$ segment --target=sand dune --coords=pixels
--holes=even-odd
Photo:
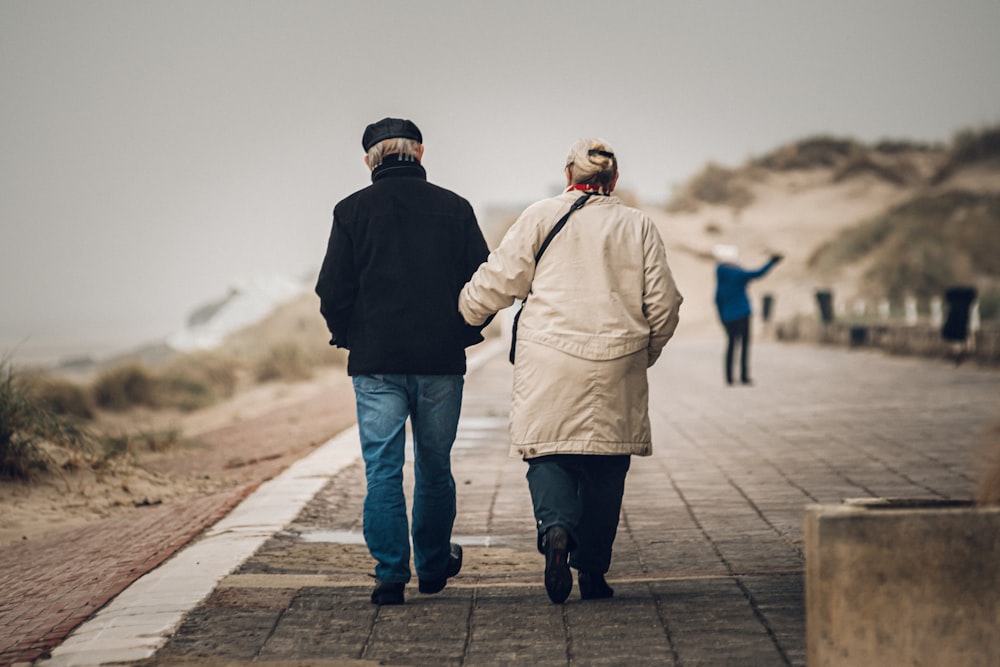
[[[808,260],[818,247],[848,228],[853,227],[915,197],[954,189],[982,193],[1000,193],[1000,160],[962,168],[942,183],[931,184],[928,178],[898,184],[870,171],[860,171],[841,178],[835,166],[785,171],[744,168],[739,176],[753,200],[743,207],[702,203],[692,210],[669,211],[659,207],[642,206],[655,219],[667,246],[671,265],[684,297],[680,334],[699,334],[718,328],[713,302],[715,264],[710,252],[716,243],[733,244],[741,249],[741,264],[750,267],[762,265],[773,252],[782,253],[786,259],[765,278],[750,285],[756,311],[765,292],[775,296],[775,320],[816,314],[815,290],[830,289],[843,308],[862,292],[860,281],[865,265],[841,266],[836,273],[825,275],[808,266]]]

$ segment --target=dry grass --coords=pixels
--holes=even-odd
[[[919,142],[908,140],[899,140],[885,139],[875,143],[874,148],[877,152],[888,155],[919,152],[934,152],[939,151],[941,147],[923,142]]]
[[[318,366],[346,365],[346,351],[331,347],[328,342],[330,337],[319,311],[318,298],[312,294],[307,294],[282,305],[263,321],[232,335],[218,352],[242,360],[256,382],[286,381],[292,382],[310,379]]]
[[[894,154],[889,160],[877,153],[866,151],[860,151],[845,160],[833,173],[833,182],[840,182],[861,174],[870,174],[879,179],[898,186],[921,183],[921,175],[916,166],[904,158]]]
[[[302,355],[312,363],[324,365],[344,365],[346,361],[346,351],[331,347],[328,343],[330,336],[320,313],[318,298],[312,294],[307,294],[283,304],[261,322],[231,335],[215,353],[225,354],[240,360],[253,369],[260,361],[271,357],[275,348],[286,347],[298,347]]]
[[[777,171],[785,171],[798,169],[833,168],[840,166],[850,156],[863,149],[859,143],[849,139],[821,135],[807,138],[782,147],[754,161],[754,165]]]
[[[231,397],[242,388],[257,382],[284,381],[294,382],[309,379],[318,365],[344,364],[345,352],[328,346],[328,335],[314,296],[306,295],[283,305],[263,321],[232,334],[219,349],[178,355],[155,367],[133,360],[107,369],[99,375],[92,388],[95,403],[101,408],[112,411],[126,411],[134,407],[175,408],[186,411],[201,409]]]
[[[78,451],[87,451],[92,443],[91,435],[76,420],[56,414],[32,394],[30,387],[22,383],[6,362],[0,364],[0,478],[30,478],[36,473],[49,470],[54,462],[46,449],[46,444],[54,442],[65,448]]]
[[[168,362],[157,374],[157,405],[164,407],[175,407],[184,411],[189,411],[204,408],[231,397],[236,392],[239,382],[241,365],[238,360],[225,353],[198,352],[186,355],[182,355]]]
[[[885,140],[870,146],[852,139],[820,135],[806,138],[783,146],[736,169],[726,168],[710,162],[675,194],[667,206],[667,210],[674,213],[693,212],[702,204],[726,205],[741,210],[754,202],[753,183],[769,172],[785,172],[799,170],[827,170],[831,175],[832,182],[837,183],[866,173],[893,185],[901,187],[927,184],[949,156],[942,147],[913,142]]]
[[[257,363],[255,376],[258,381],[265,382],[277,380],[292,381],[309,380],[313,375],[313,368],[314,362],[302,347],[292,342],[285,342],[272,345],[264,356]]]
[[[674,196],[666,208],[671,212],[695,211],[701,204],[722,205],[738,209],[748,206],[753,200],[752,192],[744,181],[746,175],[743,171],[729,169],[710,162]]]
[[[944,194],[923,196],[906,202],[873,219],[847,230],[815,251],[809,260],[809,266],[820,272],[831,272],[842,266],[868,259],[871,263],[864,277],[870,295],[884,295],[896,301],[909,294],[921,299],[942,295],[947,287],[957,284],[975,284],[990,276],[1000,279],[1000,196],[948,191]]]
[[[953,163],[958,164],[966,164],[1000,157],[1000,124],[979,130],[965,130],[958,133],[954,138],[952,147]]]
[[[314,296],[308,295],[279,307],[270,317],[231,336],[220,349],[175,355],[159,364],[127,359],[101,370],[89,384],[81,384],[53,375],[35,371],[13,372],[5,362],[0,368],[0,477],[28,478],[35,472],[71,467],[102,467],[117,459],[140,452],[164,450],[185,441],[178,430],[122,430],[120,425],[129,421],[128,415],[137,410],[176,410],[188,412],[213,406],[260,382],[295,382],[311,378],[319,365],[344,365],[346,352],[329,347],[328,336]]]
[[[49,375],[39,371],[23,371],[18,373],[18,379],[25,391],[44,408],[56,415],[86,421],[94,418],[96,407],[89,387],[70,380]]]
[[[968,129],[958,132],[953,139],[948,160],[938,171],[933,178],[934,183],[939,184],[946,180],[962,167],[981,162],[1000,159],[1000,124],[976,130]]]
[[[185,441],[179,429],[167,429],[162,431],[153,431],[143,430],[135,432],[123,432],[102,435],[99,439],[100,449],[100,457],[91,463],[95,469],[102,468],[114,460],[131,456],[143,452],[158,452],[166,450]]]
[[[37,474],[90,467],[96,469],[105,467],[113,460],[142,451],[161,451],[182,441],[182,434],[175,430],[105,433],[98,422],[90,393],[86,388],[69,381],[48,377],[34,371],[19,374],[5,364],[0,369],[0,479],[30,479]],[[161,399],[156,398],[160,381],[150,370],[135,364],[114,368],[101,375],[91,389],[105,408],[126,410],[139,405],[158,405]]]
[[[124,411],[137,406],[157,407],[156,380],[151,369],[141,362],[128,362],[122,365],[113,367],[101,372],[92,387],[93,396],[96,403],[101,408],[112,411]]]

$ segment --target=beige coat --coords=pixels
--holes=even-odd
[[[510,426],[511,453],[526,458],[556,453],[649,455],[651,451],[646,370],[654,363],[677,326],[681,298],[668,266],[663,241],[649,216],[625,205],[615,196],[595,196],[571,216],[535,266],[534,257],[544,238],[580,194],[573,191],[538,202],[526,209],[459,294],[459,309],[468,324],[480,324],[490,315],[529,295],[519,321]]]

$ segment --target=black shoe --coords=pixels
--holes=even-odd
[[[382,582],[377,581],[376,585],[371,595],[371,603],[378,605],[400,605],[404,604],[404,583]]]
[[[560,526],[553,526],[547,530],[543,538],[543,544],[546,562],[544,577],[546,592],[553,603],[562,604],[568,597],[572,589],[572,575],[568,564],[569,536],[566,530]]]
[[[443,578],[432,580],[418,580],[418,589],[420,593],[427,594],[434,594],[439,592],[444,589],[448,579],[457,575],[461,570],[463,558],[463,552],[461,546],[451,542],[448,564]]]
[[[612,597],[614,593],[613,589],[606,582],[603,574],[599,573],[578,572],[578,583],[582,599],[600,599]]]

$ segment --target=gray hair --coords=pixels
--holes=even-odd
[[[419,149],[421,144],[415,140],[404,138],[390,138],[377,143],[370,148],[367,154],[369,167],[372,169],[380,165],[386,156],[392,154],[399,154],[400,156],[416,160],[419,155]]]
[[[584,184],[598,186],[602,191],[606,191],[611,185],[618,170],[618,163],[612,147],[605,141],[599,138],[585,138],[577,141],[572,145],[566,160],[566,166],[570,171],[570,178],[573,184]]]

